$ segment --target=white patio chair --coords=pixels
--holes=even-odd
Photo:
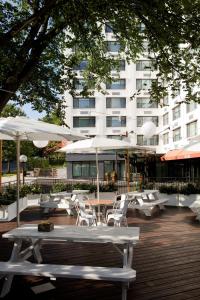
[[[87,210],[84,202],[77,199],[75,202],[75,208],[77,212],[77,217],[76,224],[77,226],[81,226],[85,224],[88,226],[97,226],[97,219],[96,214],[94,209],[92,210]]]
[[[107,224],[111,221],[115,222],[114,223],[114,226],[119,226],[119,227],[123,225],[128,227],[127,220],[126,216],[129,202],[127,196],[128,195],[122,194],[121,196],[120,205],[115,210],[114,208],[112,213],[110,210],[110,214],[108,211],[106,222],[107,220]]]
[[[197,200],[193,202],[189,207],[196,216],[196,220],[200,221],[200,201],[198,200]]]

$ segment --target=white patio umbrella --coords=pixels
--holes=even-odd
[[[17,208],[17,225],[18,227],[20,222],[19,201],[20,175],[20,164],[19,160],[20,154],[20,140],[27,140],[31,141],[36,140],[43,140],[60,141],[65,139],[70,140],[77,140],[85,138],[84,136],[80,136],[75,133],[68,128],[59,126],[52,124],[47,123],[24,117],[19,116],[17,117],[0,118],[0,140],[15,140],[17,149]]]
[[[111,150],[127,149],[131,148],[131,144],[125,141],[106,138],[100,136],[96,136],[96,137],[89,139],[87,139],[69,144],[66,146],[58,150],[57,152],[76,153],[83,153],[87,152],[92,153],[96,153],[96,167],[97,175],[96,173],[97,191],[97,198],[99,202],[99,177],[98,158],[98,154],[100,151]]]

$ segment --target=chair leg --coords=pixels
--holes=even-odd
[[[127,300],[127,285],[128,284],[124,283],[122,285],[122,300]]]

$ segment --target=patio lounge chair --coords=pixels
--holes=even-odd
[[[196,216],[196,220],[199,220],[200,222],[200,201],[198,200],[197,200],[193,202],[189,207],[193,212]]]
[[[167,199],[158,199],[152,198],[148,196],[147,195],[147,199],[143,200],[145,199],[141,196],[135,196],[135,199],[129,204],[129,208],[137,209],[141,211],[147,216],[152,216],[152,213],[155,207],[157,206],[162,210],[164,210],[165,209],[164,204],[165,203],[169,200]]]

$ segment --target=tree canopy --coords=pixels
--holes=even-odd
[[[61,102],[64,90],[69,89],[73,95],[75,91],[74,79],[75,73],[72,69],[84,59],[89,63],[83,74],[87,81],[86,88],[94,87],[101,89],[101,83],[111,80],[110,75],[111,66],[116,66],[112,56],[108,54],[104,31],[105,24],[111,27],[116,38],[120,45],[121,55],[126,57],[127,61],[134,61],[144,49],[144,39],[148,40],[149,57],[153,58],[155,65],[159,67],[158,78],[152,85],[152,97],[159,102],[166,96],[169,89],[175,92],[183,84],[183,89],[187,92],[186,99],[199,101],[199,94],[193,90],[194,86],[199,85],[200,77],[200,54],[199,50],[200,42],[200,5],[199,0],[146,0],[142,1],[136,0],[103,0],[99,1],[93,0],[18,0],[8,1],[4,0],[0,4],[0,112],[10,99],[17,101],[22,105],[28,102],[38,111],[45,110],[49,112]],[[83,89],[82,94],[86,93],[87,89]],[[71,53],[69,49],[75,49]]]

